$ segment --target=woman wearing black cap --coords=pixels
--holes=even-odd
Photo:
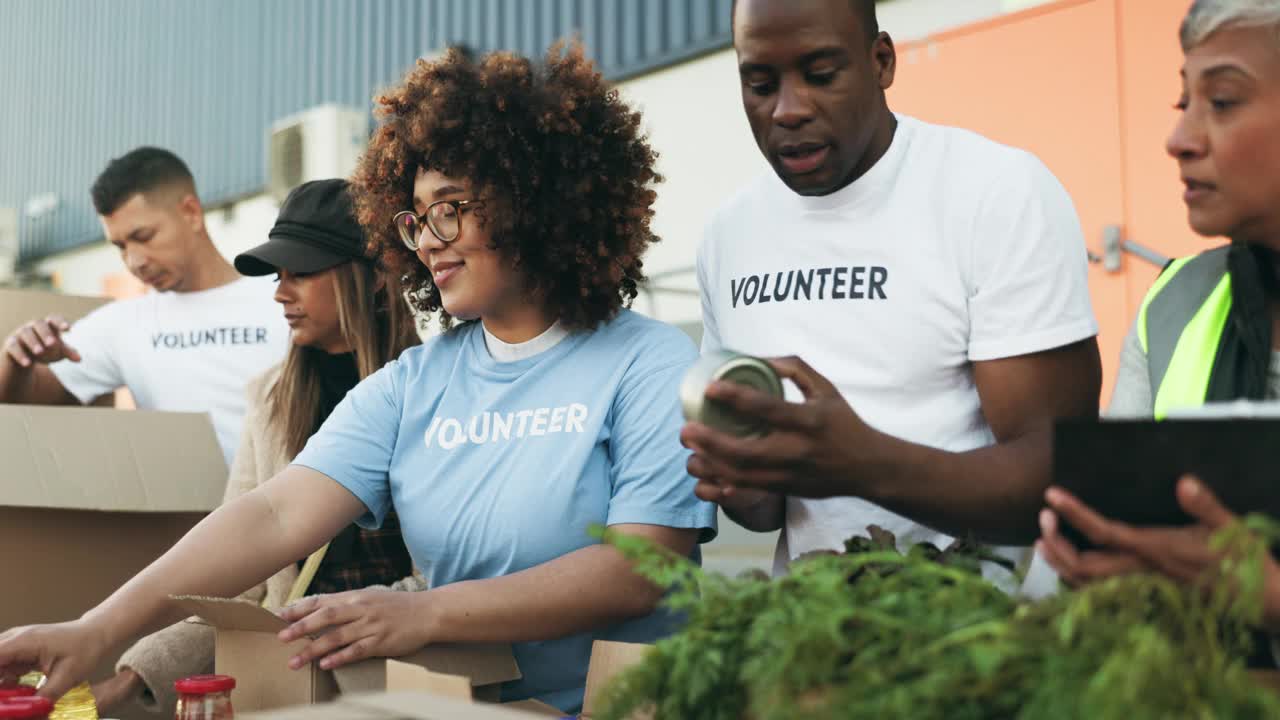
[[[523,677],[502,686],[504,700],[538,699],[570,714],[581,706],[593,639],[651,642],[672,631],[676,619],[658,608],[662,591],[636,574],[621,553],[589,536],[589,527],[602,525],[697,559],[697,544],[715,537],[716,508],[696,498],[680,431],[679,385],[698,352],[681,331],[625,309],[643,278],[641,258],[650,243],[655,156],[642,134],[640,116],[620,100],[578,48],[553,48],[543,64],[501,52],[473,61],[455,50],[433,63],[421,62],[378,102],[386,116],[352,181],[359,219],[386,270],[405,277],[410,300],[422,311],[439,312],[449,330],[406,352],[352,390],[291,465],[262,487],[215,512],[163,557],[79,622],[15,630],[0,638],[0,672],[36,665],[51,667],[48,695],[70,686],[116,643],[174,617],[171,594],[221,595],[238,592],[357,519],[374,528],[395,508],[406,544],[432,586],[424,592],[357,591],[304,598],[286,610],[282,641],[313,637],[289,664],[296,669],[315,659],[323,670],[368,657],[396,657],[435,643],[510,643]],[[216,556],[205,548],[247,536],[258,552]]]
[[[366,256],[363,233],[354,219],[346,181],[326,180],[302,184],[286,198],[267,242],[236,257],[234,266],[245,276],[277,275],[276,297],[291,328],[291,346],[284,362],[249,383],[248,410],[226,493],[227,502],[258,487],[288,465],[350,389],[409,347],[419,344],[414,319],[406,303],[391,289]],[[394,515],[377,531],[351,525],[305,561],[292,564],[241,596],[270,608],[279,608],[305,595],[340,592],[374,586],[416,591],[426,587],[420,575],[415,576]],[[110,711],[133,699],[149,710],[172,717],[176,701],[174,680],[213,670],[214,635],[211,627],[183,621],[141,640],[121,657],[115,677],[93,687],[100,711]]]

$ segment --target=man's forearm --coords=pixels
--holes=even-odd
[[[782,528],[785,521],[785,496],[772,492],[738,488],[733,494],[720,500],[719,504],[731,520],[749,530],[756,532],[772,532]]]
[[[24,403],[23,397],[29,392],[28,388],[32,380],[32,368],[22,368],[6,356],[0,358],[0,403]]]
[[[168,626],[187,617],[169,599],[171,595],[194,595],[231,598],[263,581],[283,567],[316,549],[362,512],[364,507],[344,490],[327,487],[324,483],[338,484],[312,471],[291,466],[264,487],[231,501],[204,519],[169,551],[84,617],[108,629],[110,642],[121,645]],[[283,497],[297,507],[282,511]]]
[[[903,516],[952,536],[963,537],[971,535],[981,542],[1022,545],[1032,543],[1038,535],[1037,514],[1044,504],[1043,495],[1050,483],[1051,429],[1033,430],[1011,441],[960,453],[953,453],[886,436],[883,453],[870,469],[860,469],[857,479],[845,479],[849,494],[862,497]]]
[[[69,405],[79,404],[77,399],[66,390],[47,365],[35,364],[27,368],[21,367],[8,357],[0,357],[0,403],[24,404]]]

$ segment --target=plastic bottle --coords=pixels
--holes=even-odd
[[[15,696],[0,699],[0,720],[48,720],[54,704],[46,698],[32,696]]]
[[[99,720],[95,700],[89,683],[85,682],[71,689],[56,702],[53,712],[49,715],[49,720]],[[34,687],[38,687],[46,680],[42,673],[32,673],[23,677],[21,682]]]
[[[36,694],[36,688],[31,686],[18,684],[19,685],[0,685],[0,702],[10,699],[21,697],[28,697]]]
[[[186,678],[175,682],[175,689],[179,695],[175,720],[233,720],[234,712],[231,700],[231,692],[236,686],[235,678],[224,675],[201,675]]]

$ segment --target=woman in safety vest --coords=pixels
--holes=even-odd
[[[1171,410],[1218,401],[1275,399],[1280,396],[1280,331],[1280,291],[1276,280],[1280,254],[1280,0],[1196,0],[1182,23],[1181,41],[1185,56],[1180,119],[1167,142],[1167,150],[1179,163],[1190,225],[1200,236],[1229,238],[1230,244],[1170,263],[1148,293],[1122,352],[1121,365],[1109,413],[1114,416],[1163,418]],[[1177,484],[1177,501],[1197,523],[1181,528],[1136,528],[1102,517],[1060,488],[1050,488],[1041,518],[1042,538],[1037,548],[1068,584],[1075,585],[1128,572],[1154,570],[1190,584],[1215,567],[1219,556],[1209,548],[1209,537],[1234,517],[1201,482],[1186,476]],[[1263,626],[1273,634],[1280,633],[1280,569],[1272,558],[1267,562]],[[1088,536],[1100,549],[1080,552],[1058,533],[1060,518]]]

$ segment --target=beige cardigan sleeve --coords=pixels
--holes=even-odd
[[[173,683],[185,677],[212,672],[214,661],[214,632],[211,627],[190,621],[183,621],[143,638],[126,651],[117,663],[116,670],[131,669],[142,679],[144,688],[132,702],[145,711],[171,717],[175,712],[177,698]],[[257,440],[265,426],[265,376],[249,385],[249,406],[243,423],[239,448],[233,462],[224,496],[224,503],[248,492],[269,479],[272,468],[259,468]],[[262,583],[240,596],[245,599],[261,603],[266,593],[266,584]]]

